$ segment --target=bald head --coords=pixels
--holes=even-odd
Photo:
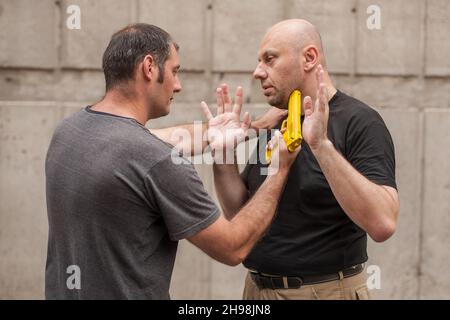
[[[309,46],[313,46],[317,48],[320,58],[320,62],[325,66],[325,61],[321,37],[316,27],[308,21],[301,19],[288,19],[280,22],[271,27],[267,32],[263,39],[263,42],[269,40],[276,39],[285,45],[299,51]]]
[[[281,108],[287,108],[289,97],[293,90],[299,90],[305,95],[314,96],[317,89],[316,72],[319,65],[322,65],[324,72],[324,79],[330,83],[326,69],[325,59],[320,35],[315,26],[306,20],[296,19],[291,19],[280,22],[271,27],[264,36],[258,51],[258,63],[253,75],[255,79],[260,80],[263,93],[266,97],[269,104]]]

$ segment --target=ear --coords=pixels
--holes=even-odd
[[[318,62],[319,60],[319,56],[317,47],[313,45],[312,45],[305,47],[303,50],[304,70],[306,72],[312,71]]]
[[[143,77],[149,81],[151,81],[155,76],[156,68],[154,58],[150,55],[146,55],[143,60],[142,67]]]

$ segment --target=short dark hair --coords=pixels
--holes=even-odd
[[[156,26],[143,23],[132,24],[124,28],[113,34],[109,43],[103,55],[102,67],[104,72],[106,87],[106,91],[108,91],[117,85],[133,79],[136,67],[147,54],[152,55],[160,71],[157,81],[162,83],[164,79],[164,64],[170,54],[170,48],[172,43],[178,51],[178,46],[173,40],[169,33]]]

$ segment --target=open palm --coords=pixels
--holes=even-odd
[[[236,145],[245,140],[250,126],[250,118],[247,112],[244,115],[242,123],[240,120],[240,116],[242,107],[243,95],[243,91],[241,87],[237,87],[235,100],[233,107],[228,92],[228,86],[224,84],[216,90],[217,102],[217,114],[214,118],[208,106],[204,101],[201,103],[203,111],[208,121],[208,141],[212,150],[228,151],[234,149]]]
[[[307,96],[304,99],[305,118],[302,127],[302,134],[304,139],[313,150],[319,148],[322,142],[327,140],[327,128],[329,115],[328,96],[327,90],[323,80],[323,69],[320,64],[316,71],[317,88],[316,100],[313,105],[311,97]]]

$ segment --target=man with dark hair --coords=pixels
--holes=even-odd
[[[170,54],[171,44],[178,50],[178,45],[173,41],[168,33],[157,26],[140,23],[129,26],[115,33],[112,37],[110,42],[103,55],[103,67],[106,85],[106,91],[108,91],[117,85],[133,79],[136,65],[147,53],[151,53],[160,71],[157,81],[162,84],[165,69],[164,64]]]
[[[187,239],[213,258],[230,265],[237,265],[244,259],[272,220],[288,171],[298,152],[289,152],[278,131],[270,143],[280,152],[275,154],[270,168],[273,172],[250,201],[230,221],[224,218],[205,190],[192,164],[173,151],[173,147],[152,134],[144,125],[148,121],[168,114],[174,94],[182,89],[177,75],[180,67],[176,45],[168,34],[160,28],[144,24],[134,24],[114,34],[104,54],[103,64],[107,90],[104,98],[93,106],[89,106],[64,120],[55,131],[47,154],[46,165],[46,189],[49,225],[49,234],[46,273],[46,298],[51,299],[168,299],[170,281],[179,239]],[[211,129],[222,132],[232,128],[231,140],[243,140],[250,125],[248,115],[240,123],[240,112],[242,105],[242,90],[238,88],[234,108],[219,108],[217,117],[213,117],[207,106],[202,104]],[[216,140],[212,147],[219,152],[227,141]],[[164,136],[168,131],[163,130],[159,133]]]

